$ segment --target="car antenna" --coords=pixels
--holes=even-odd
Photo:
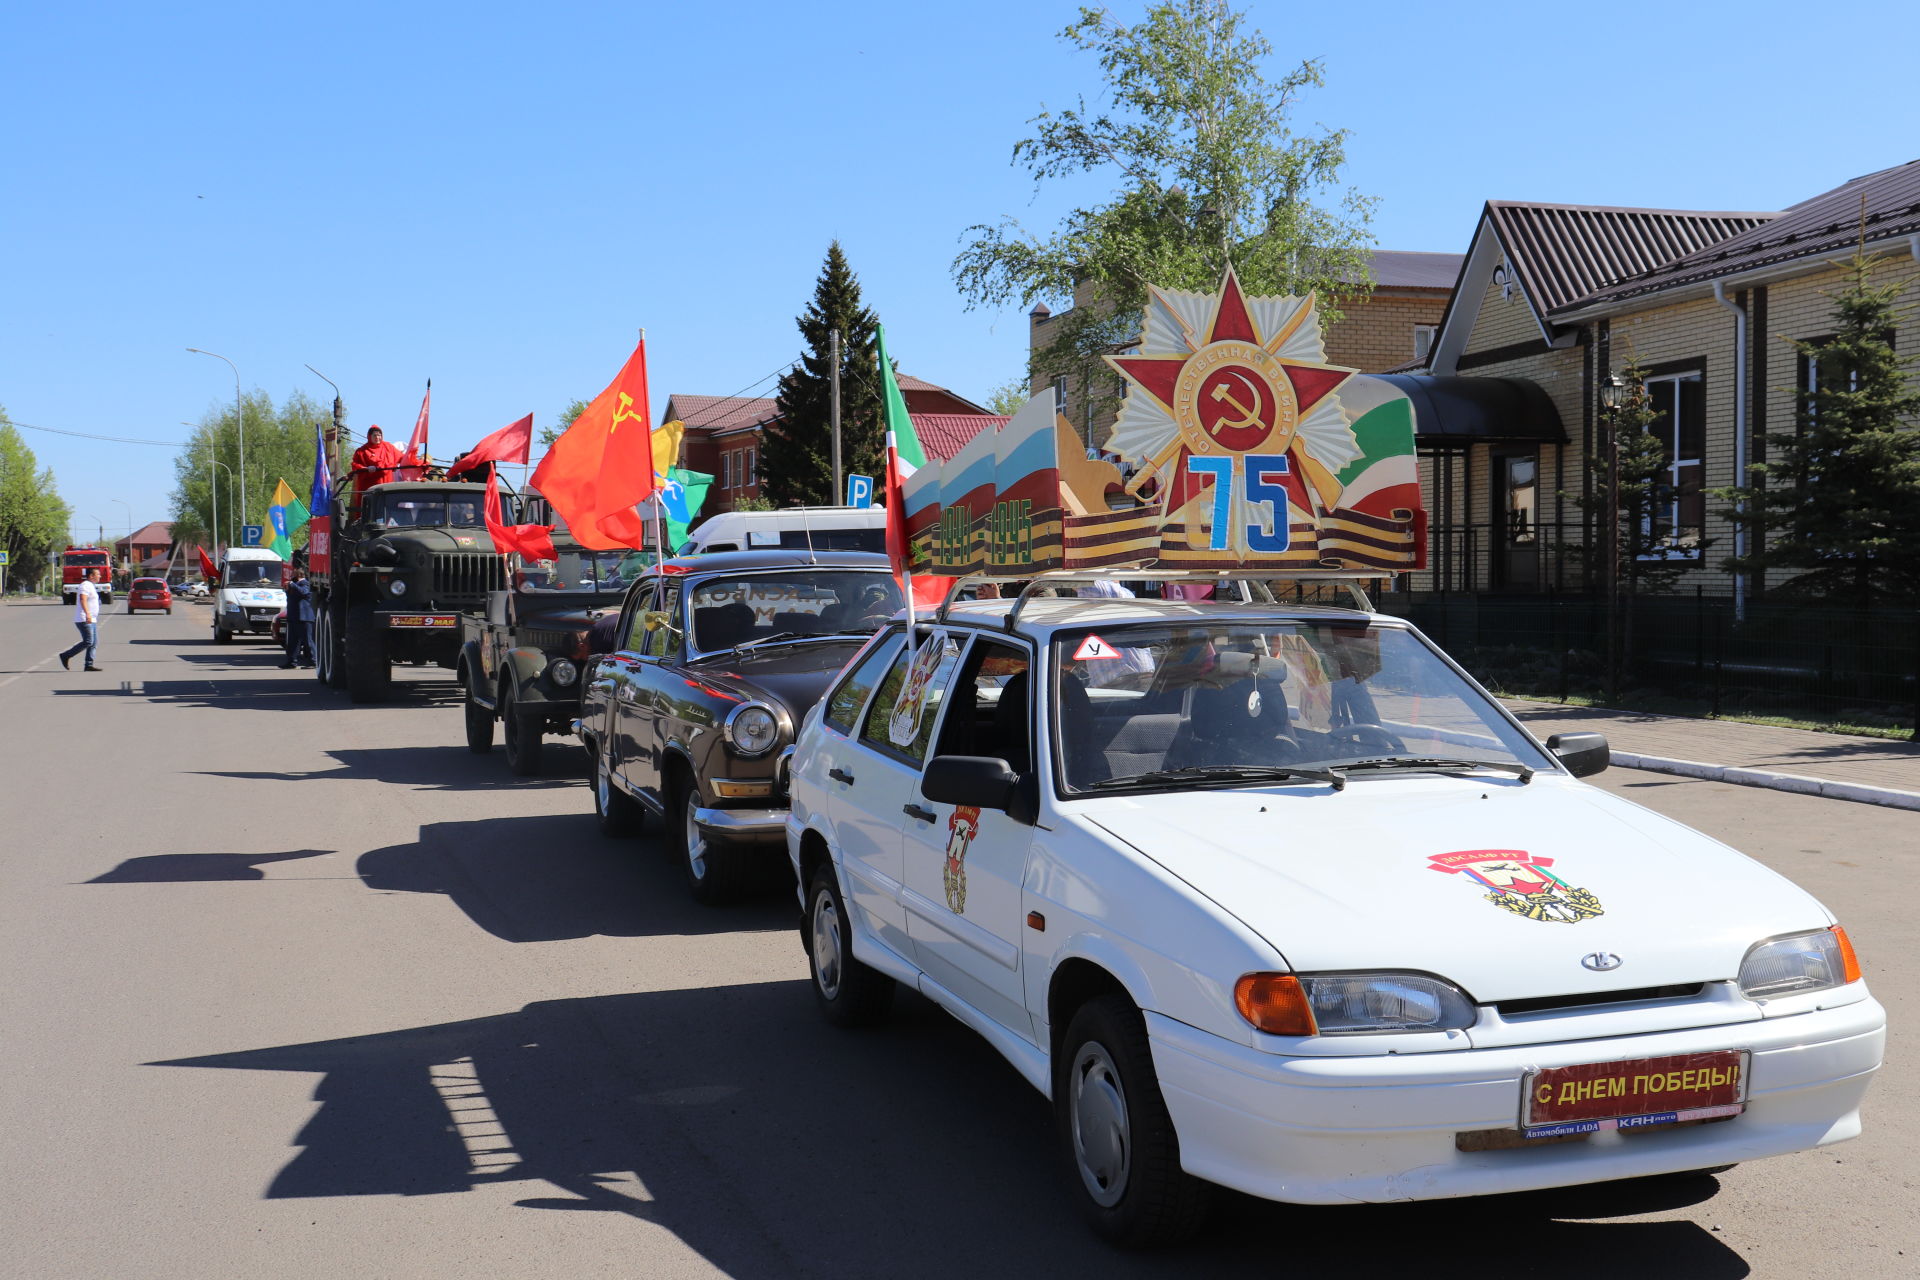
[[[807,506],[803,505],[797,509],[802,518],[803,530],[806,539],[808,555],[808,563],[814,566],[818,563],[812,536],[810,524],[809,510]]]

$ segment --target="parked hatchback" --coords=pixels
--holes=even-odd
[[[164,579],[153,577],[134,578],[129,592],[127,612],[131,614],[143,611],[161,611],[171,614],[172,593]]]

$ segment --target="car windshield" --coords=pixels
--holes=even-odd
[[[1279,621],[1135,624],[1059,633],[1055,640],[1057,743],[1064,785],[1073,791],[1244,783],[1263,771],[1336,770],[1342,783],[1347,775],[1398,768],[1490,766],[1521,774],[1552,763],[1430,647],[1404,628],[1353,622]]]
[[[426,492],[414,494],[383,494],[369,504],[367,519],[383,528],[424,527],[478,527],[484,524],[483,514],[484,494],[458,495]]]
[[[691,590],[693,646],[700,651],[726,650],[763,640],[821,635],[872,633],[902,607],[902,597],[889,571],[811,569],[773,574],[743,574],[703,580]]]
[[[247,561],[231,561],[226,565],[223,576],[223,585],[230,587],[241,586],[281,586],[282,563],[278,561]]]
[[[524,563],[514,574],[514,589],[524,591],[606,592],[623,590],[650,565],[650,558],[632,549],[594,551],[567,544],[557,544],[558,557]]]

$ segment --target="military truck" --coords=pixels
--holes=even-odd
[[[484,522],[485,488],[465,483],[394,482],[339,496],[329,514],[310,525],[309,572],[313,593],[316,676],[325,684],[346,690],[356,703],[386,698],[394,663],[435,664],[454,670],[462,647],[462,616],[484,611],[488,593],[504,587],[504,563],[494,550]]]
[[[651,561],[647,555],[631,550],[589,551],[568,540],[561,524],[554,531],[556,559],[515,564],[506,587],[489,594],[484,613],[466,616],[459,662],[468,749],[480,755],[491,750],[496,720],[502,726],[507,764],[513,775],[530,776],[540,772],[545,734],[568,734],[579,712],[581,677],[589,656],[589,632],[595,620],[608,611],[618,614],[627,587]],[[536,496],[530,503],[526,519],[559,524]]]

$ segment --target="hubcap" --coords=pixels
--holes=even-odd
[[[836,998],[840,988],[842,972],[840,919],[831,893],[823,887],[815,895],[811,936],[811,947],[816,980],[823,996],[830,1000]]]
[[[683,802],[683,809],[687,858],[691,873],[696,880],[705,880],[707,873],[707,841],[695,820],[696,796],[689,790]]]
[[[1101,1207],[1113,1207],[1126,1192],[1131,1158],[1131,1140],[1126,1101],[1118,1073],[1104,1047],[1095,1042],[1083,1045],[1073,1065],[1069,1103],[1076,1165],[1087,1192]]]

